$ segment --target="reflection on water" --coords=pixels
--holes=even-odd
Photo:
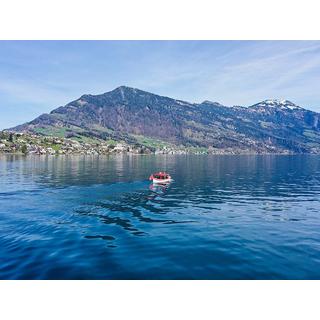
[[[117,156],[27,157],[8,155],[0,157],[0,237],[0,278],[5,279],[320,279],[320,246],[319,216],[320,172],[320,156]],[[167,185],[153,185],[148,180],[150,173],[165,170],[174,177],[174,182]]]
[[[149,186],[149,190],[153,191],[152,192],[150,195],[150,199],[154,198],[158,195],[164,195],[167,191],[171,183],[163,184],[157,184],[151,183]]]

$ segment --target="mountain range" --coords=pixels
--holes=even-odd
[[[111,91],[98,95],[83,95],[78,99],[55,109],[48,114],[43,114],[29,122],[8,130],[19,132],[25,132],[68,137],[82,137],[102,139],[111,139],[133,144],[152,142],[155,147],[157,143],[196,148],[206,148],[212,152],[251,153],[320,153],[320,114],[301,107],[287,100],[266,100],[250,106],[226,106],[216,102],[206,101],[199,103],[192,103],[158,95],[130,87],[122,86]]]

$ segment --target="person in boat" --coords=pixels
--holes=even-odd
[[[159,172],[155,174],[152,174],[149,179],[150,180],[156,179],[159,180],[167,180],[171,179],[170,175],[164,172]]]

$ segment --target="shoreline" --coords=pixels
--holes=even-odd
[[[0,151],[0,156],[11,155],[11,156],[34,157],[51,157],[49,158],[58,157],[71,157],[75,156],[94,157],[101,156],[105,157],[114,156],[286,156],[309,155],[313,155],[315,156],[320,155],[320,153],[211,153],[203,154],[191,153],[133,153],[116,153],[94,154],[83,154],[79,153],[59,154],[37,154],[33,153],[29,154],[18,153],[1,153]]]
[[[253,145],[232,147],[216,146],[201,146],[162,144],[146,141],[134,144],[123,141],[106,140],[87,138],[83,141],[63,137],[47,136],[37,134],[0,131],[0,154],[8,154],[33,156],[48,155],[52,156],[69,155],[74,156],[85,155],[89,156],[96,155],[112,155],[116,154],[137,155],[283,155],[306,154],[320,154],[320,148],[307,149],[303,148],[296,148],[292,150],[285,148],[276,147],[268,144],[264,146],[260,145]]]

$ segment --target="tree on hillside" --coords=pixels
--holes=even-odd
[[[27,154],[27,147],[24,143],[24,145],[22,145],[21,150],[23,154]]]

